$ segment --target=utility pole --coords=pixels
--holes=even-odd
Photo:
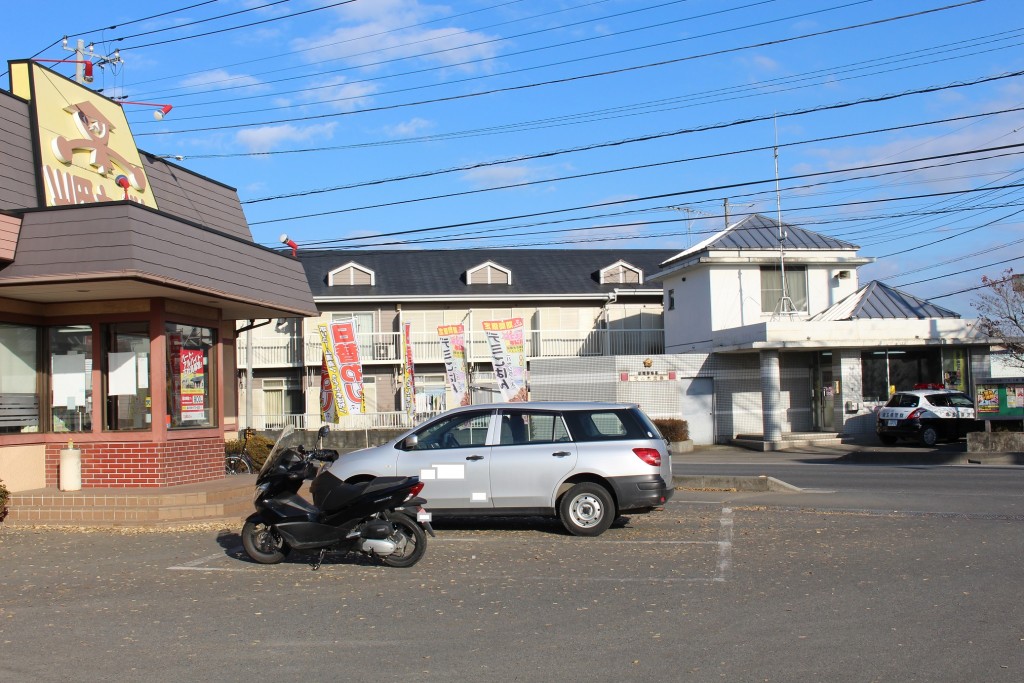
[[[93,81],[93,77],[86,73],[85,62],[95,60],[95,65],[103,68],[108,64],[114,65],[123,63],[119,53],[119,49],[114,51],[113,55],[96,55],[93,42],[86,46],[83,40],[77,40],[75,47],[69,47],[67,38],[65,35],[62,46],[64,50],[75,54],[76,69],[75,78],[76,82],[83,85]]]

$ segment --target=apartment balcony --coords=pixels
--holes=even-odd
[[[612,329],[564,330],[527,330],[524,335],[524,343],[527,359],[547,357],[626,355],[651,355],[664,353],[664,329]],[[319,335],[309,335],[303,340],[283,337],[279,340],[255,339],[252,345],[253,367],[259,369],[286,367],[319,366],[323,357]],[[364,366],[402,364],[404,348],[400,333],[370,333],[357,335],[360,359]],[[442,348],[436,333],[413,333],[410,337],[414,364],[443,363]],[[490,350],[483,330],[464,334],[468,362],[477,363],[491,362]],[[237,360],[239,368],[246,368],[246,344],[243,336],[237,344]]]

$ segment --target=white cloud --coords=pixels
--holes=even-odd
[[[752,57],[751,62],[760,69],[766,71],[777,71],[780,67],[779,62],[764,55],[756,55]]]
[[[414,135],[434,127],[434,123],[418,117],[383,128],[387,136],[399,138],[416,136]]]
[[[320,36],[293,41],[292,49],[309,50],[303,54],[310,62],[341,58],[349,64],[366,67],[377,62],[406,57],[417,57],[434,65],[449,66],[466,61],[494,58],[497,49],[495,43],[479,44],[497,37],[452,26],[414,26],[435,18],[448,9],[439,5],[431,6],[412,0],[376,0],[371,3],[351,3],[338,8],[337,15],[343,24]],[[480,64],[459,66],[464,71],[475,71],[481,68]]]
[[[495,187],[519,183],[530,180],[533,174],[530,168],[526,166],[509,165],[494,166],[470,170],[461,175],[464,179],[479,187]]]
[[[331,139],[336,122],[299,127],[289,124],[285,125],[267,126],[243,129],[236,134],[236,142],[244,147],[250,152],[262,152],[271,151],[276,147],[289,143],[304,142],[311,142],[315,144],[323,143]]]
[[[184,87],[203,91],[214,90],[226,87],[238,88],[240,86],[263,86],[262,81],[252,76],[239,74],[235,75],[223,69],[217,69],[200,73],[184,79],[181,84]]]
[[[312,88],[299,94],[307,104],[321,104],[329,105],[339,111],[352,111],[369,105],[371,95],[377,91],[377,85],[365,83],[348,83],[345,77],[336,77],[314,83]]]

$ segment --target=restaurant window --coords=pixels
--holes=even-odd
[[[761,304],[763,313],[784,312],[779,304],[782,298],[782,270],[776,266],[762,266],[760,270],[761,280]],[[786,294],[792,303],[792,312],[807,312],[807,297],[806,270],[804,266],[786,266],[785,271]]]
[[[93,401],[92,382],[93,354],[91,325],[70,325],[49,328],[50,379],[50,409],[51,431],[56,432],[87,432],[92,430],[92,409]]]
[[[152,403],[150,386],[150,339],[148,322],[104,324],[103,333],[105,357],[104,380],[105,405],[104,428],[111,431],[145,430],[152,427]]]
[[[215,333],[213,329],[196,326],[168,323],[166,327],[168,345],[167,364],[168,389],[167,393],[169,424],[171,428],[213,427],[216,423],[213,381],[216,376],[213,351],[216,343]]]
[[[36,327],[0,323],[0,433],[39,432],[39,396],[38,381],[39,335]]]

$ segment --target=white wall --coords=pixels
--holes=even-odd
[[[664,291],[674,290],[675,309],[671,311],[665,310],[664,315],[665,338],[667,353],[678,352],[709,347],[712,329],[712,302],[710,273],[705,269],[671,277],[662,283]]]

